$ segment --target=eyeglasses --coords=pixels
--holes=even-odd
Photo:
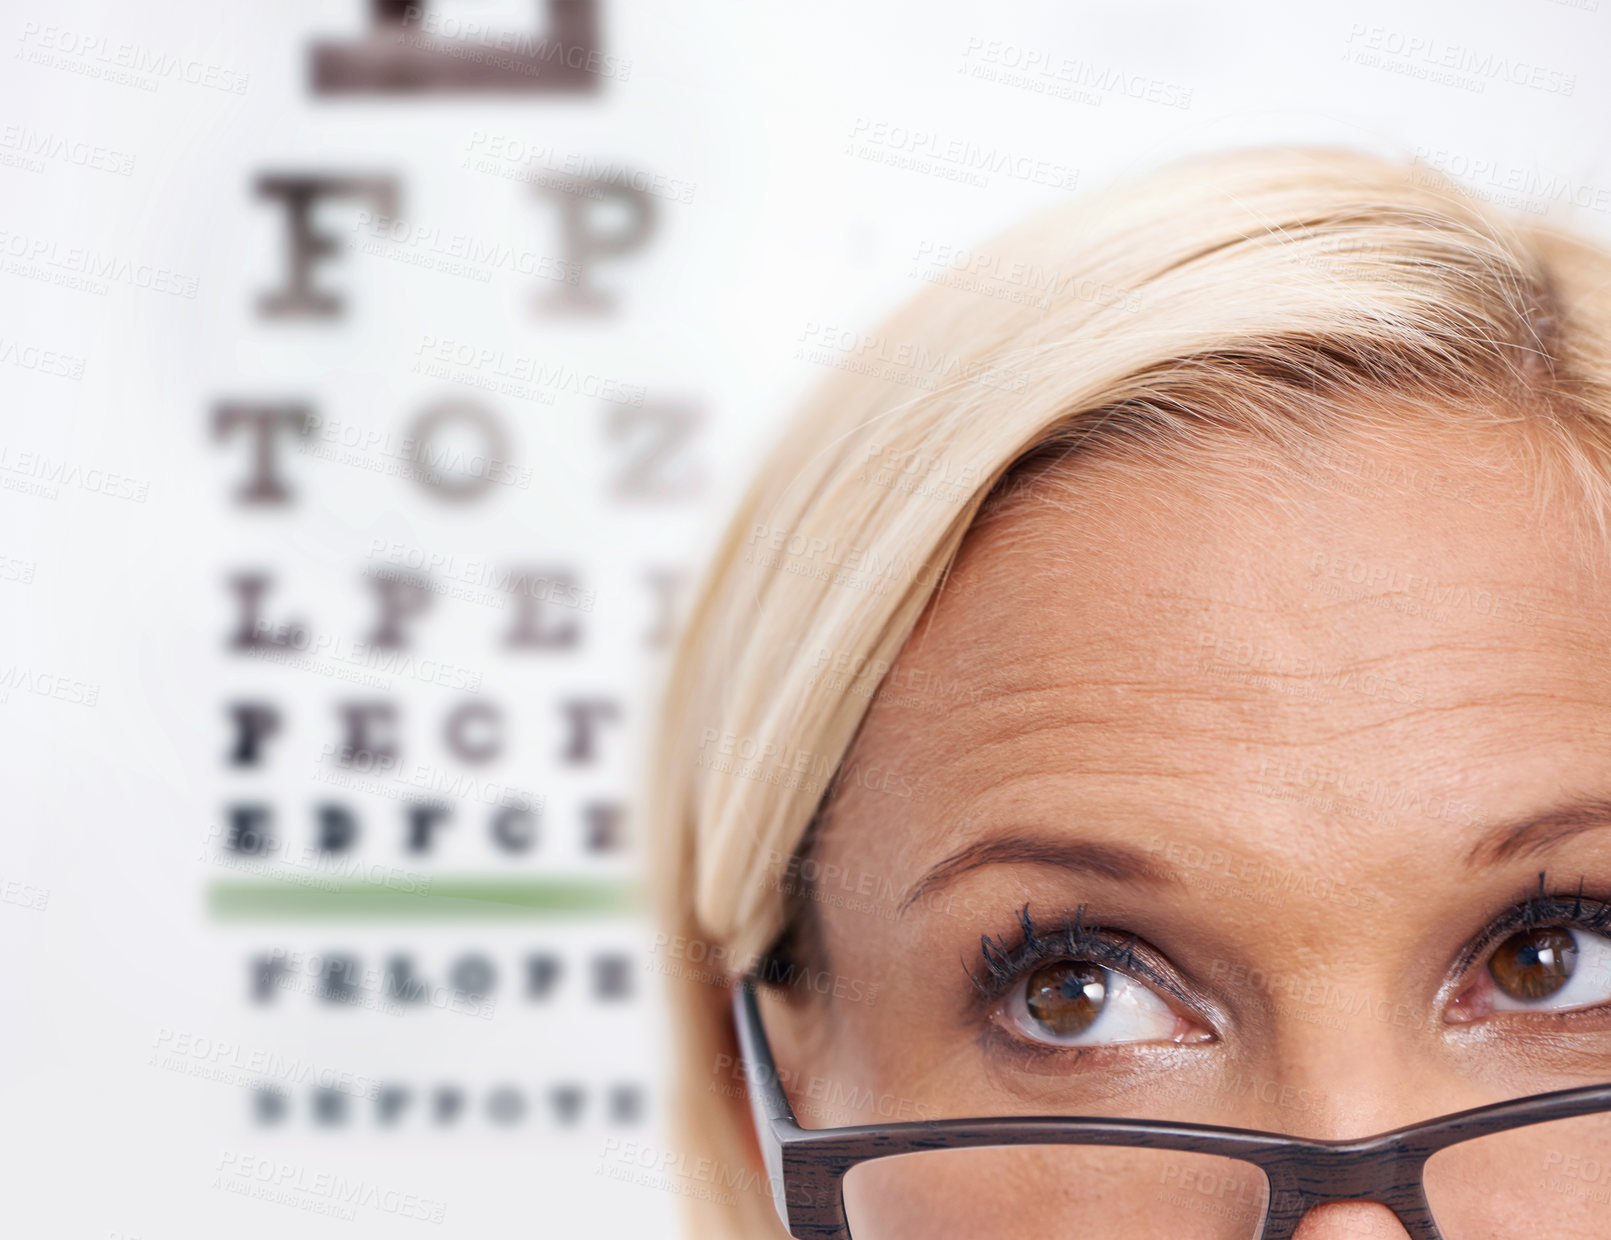
[[[734,1012],[751,1104],[775,1207],[787,1231],[800,1240],[868,1240],[1069,1236],[1084,1240],[1290,1240],[1308,1211],[1327,1203],[1370,1202],[1386,1206],[1413,1240],[1611,1240],[1611,1083],[1557,1091],[1479,1107],[1358,1140],[1315,1140],[1224,1126],[1085,1117],[988,1117],[812,1129],[801,1128],[785,1094],[759,1012],[752,978],[734,987]]]

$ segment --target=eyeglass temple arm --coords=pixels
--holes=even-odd
[[[746,1090],[776,1211],[787,1230],[789,1221],[782,1162],[782,1144],[778,1131],[779,1124],[795,1129],[798,1125],[781,1083],[761,1019],[753,980],[747,977],[735,983],[733,1003],[734,1017],[745,1069]]]

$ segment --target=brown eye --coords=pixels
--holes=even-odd
[[[1527,1000],[1545,998],[1561,989],[1572,976],[1577,963],[1578,947],[1572,934],[1563,928],[1549,927],[1530,930],[1513,935],[1501,945],[1489,962],[1489,972],[1503,993],[1514,999]]]
[[[1081,1033],[1094,1023],[1103,1010],[1107,998],[1106,969],[1084,961],[1060,961],[1039,967],[1027,978],[1025,1002],[1031,1016],[1053,1034],[1065,1036]]]

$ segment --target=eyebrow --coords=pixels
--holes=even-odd
[[[1491,866],[1507,860],[1548,850],[1566,839],[1586,831],[1611,827],[1611,797],[1593,797],[1566,803],[1516,821],[1501,824],[1491,829],[1471,847],[1465,860],[1468,867]]]
[[[1183,882],[1177,873],[1159,865],[1150,853],[1113,843],[1049,838],[1026,834],[1011,834],[975,843],[958,851],[932,867],[910,889],[900,905],[899,914],[903,914],[922,894],[942,887],[968,871],[992,864],[1035,864],[1051,866],[1128,881],[1155,884]]]
[[[1127,881],[1158,885],[1182,883],[1180,875],[1155,861],[1151,853],[1114,843],[1046,838],[1028,834],[1012,834],[971,844],[934,865],[916,882],[903,899],[898,912],[903,915],[924,893],[943,887],[969,871],[993,864],[1031,864],[1046,865]],[[1464,862],[1468,867],[1493,866],[1509,860],[1546,851],[1573,836],[1590,830],[1611,828],[1611,797],[1592,797],[1568,803],[1491,828],[1469,850]]]

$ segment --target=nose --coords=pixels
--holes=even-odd
[[[1309,1212],[1301,1221],[1291,1240],[1409,1240],[1409,1234],[1391,1211],[1381,1204],[1359,1202],[1321,1204]]]

